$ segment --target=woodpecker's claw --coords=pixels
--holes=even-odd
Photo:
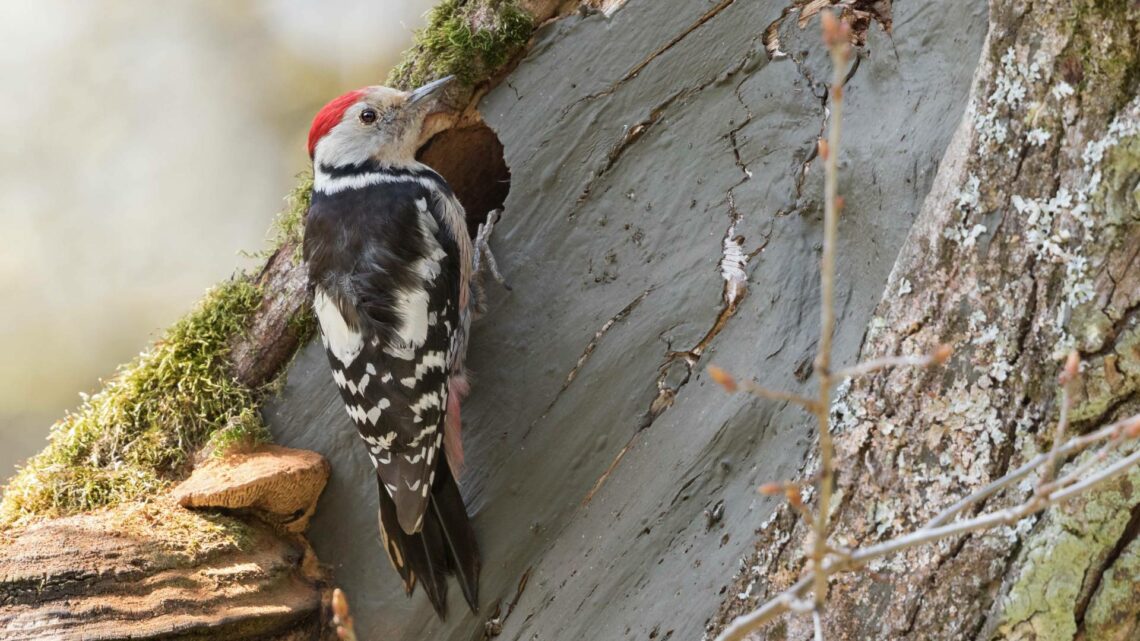
[[[494,228],[501,214],[501,210],[496,209],[489,212],[485,221],[478,227],[475,241],[474,270],[475,274],[480,274],[484,267],[489,271],[493,278],[507,290],[512,291],[511,287],[500,272],[493,254],[489,246],[489,240]]]

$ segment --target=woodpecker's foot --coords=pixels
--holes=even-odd
[[[474,270],[475,274],[480,274],[485,268],[496,281],[509,291],[513,290],[498,269],[497,263],[489,246],[489,240],[495,225],[498,221],[502,210],[493,210],[487,214],[486,220],[478,227],[475,241]]]

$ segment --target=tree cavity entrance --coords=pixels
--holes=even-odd
[[[510,171],[504,160],[503,147],[494,131],[483,122],[472,125],[445,130],[431,138],[417,153],[418,159],[435,170],[449,183],[465,210],[469,232],[473,237],[478,226],[484,222],[490,211],[502,208],[510,189]]]

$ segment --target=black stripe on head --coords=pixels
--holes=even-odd
[[[382,164],[374,160],[369,160],[364,162],[337,166],[332,166],[325,164],[319,165],[319,172],[333,178],[340,178],[375,173],[382,174],[396,178],[403,177],[411,179],[426,179],[432,181],[440,192],[450,196],[453,192],[448,184],[437,172],[426,166],[416,167],[395,167]]]

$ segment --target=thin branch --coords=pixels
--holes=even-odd
[[[1058,491],[1050,496],[1051,503],[1058,503],[1069,499],[1089,489],[1094,486],[1117,476],[1127,471],[1131,467],[1140,461],[1140,448],[1128,456],[1105,468],[1099,472],[1071,485],[1063,490]]]
[[[821,258],[820,277],[820,337],[816,366],[819,382],[818,400],[814,410],[817,419],[820,453],[819,493],[811,552],[811,566],[816,572],[813,587],[814,610],[818,612],[822,608],[827,596],[827,576],[821,570],[827,551],[827,539],[830,527],[829,520],[834,481],[834,450],[830,429],[829,409],[834,378],[830,371],[835,320],[834,299],[835,261],[839,213],[841,201],[838,191],[838,159],[841,135],[844,78],[849,54],[848,25],[840,22],[834,13],[827,11],[821,14],[823,38],[830,51],[833,73],[830,95],[829,133],[826,144],[819,145],[825,165],[824,236]]]
[[[1140,425],[1140,415],[1123,419],[1088,434],[1071,439],[1061,446],[1050,451],[1036,456],[1013,471],[965,497],[941,512],[929,523],[927,527],[942,525],[969,506],[987,498],[998,491],[1022,479],[1038,469],[1053,456],[1064,456],[1081,451],[1096,443],[1111,439],[1118,442],[1129,431]]]
[[[1051,494],[1059,489],[1067,487],[1079,480],[1104,462],[1115,446],[1115,444],[1111,442],[1104,446],[1082,463],[1059,478],[1049,483],[1039,485],[1037,492],[1043,494]]]
[[[1041,479],[1042,484],[1048,484],[1053,478],[1057,471],[1059,456],[1057,452],[1064,439],[1064,435],[1067,429],[1069,413],[1072,405],[1073,388],[1079,375],[1080,363],[1079,354],[1073,350],[1068,356],[1065,367],[1059,379],[1061,386],[1060,416],[1055,428],[1054,437],[1050,453],[1049,463],[1043,472]]]
[[[723,387],[728,393],[733,393],[742,388],[753,395],[771,400],[791,402],[797,404],[814,413],[817,406],[816,400],[788,392],[766,388],[753,381],[738,382],[734,376],[716,365],[708,365],[706,371],[712,380]]]
[[[756,396],[771,400],[792,402],[803,407],[809,411],[815,413],[818,407],[818,401],[813,399],[792,393],[779,390],[775,390],[761,386],[753,381],[746,381],[740,385],[746,391]]]
[[[833,78],[830,90],[831,98],[829,105],[829,130],[826,144],[821,144],[820,154],[825,162],[824,234],[821,258],[820,281],[820,340],[816,363],[821,379],[830,377],[830,364],[835,320],[834,299],[835,252],[837,241],[838,218],[840,201],[838,191],[838,162],[841,134],[843,95],[843,80],[848,54],[847,41],[840,41],[840,22],[833,12],[827,11],[821,14],[825,42],[829,47],[833,70]]]
[[[799,485],[796,483],[769,483],[761,486],[758,490],[761,494],[769,496],[779,494],[783,494],[787,502],[801,517],[809,528],[813,527],[814,519],[813,514],[803,500]]]
[[[943,512],[925,526],[909,534],[851,552],[849,556],[829,559],[820,566],[822,570],[811,570],[785,591],[750,613],[737,618],[717,637],[717,641],[742,641],[751,633],[791,609],[790,605],[805,594],[821,575],[825,581],[830,575],[859,569],[875,559],[946,538],[1015,523],[1028,516],[1064,502],[1124,473],[1140,462],[1140,448],[1108,466],[1064,488],[1049,494],[1035,493],[1021,504],[946,525]],[[1093,443],[1112,438],[1112,444],[1119,445],[1125,437],[1134,438],[1140,435],[1140,413],[1105,427],[1091,434],[1072,439],[1056,450],[1061,455],[1084,449]],[[1034,468],[1029,463],[971,495],[959,503],[971,504],[981,499],[974,497],[988,491],[992,486],[1004,487],[1027,474],[1022,468]],[[1031,462],[1040,467],[1050,461],[1052,451],[1034,458]]]
[[[949,345],[941,345],[932,352],[924,355],[908,355],[884,357],[863,362],[836,372],[834,378],[838,380],[858,377],[873,373],[884,369],[903,366],[924,367],[944,364],[952,353]]]

